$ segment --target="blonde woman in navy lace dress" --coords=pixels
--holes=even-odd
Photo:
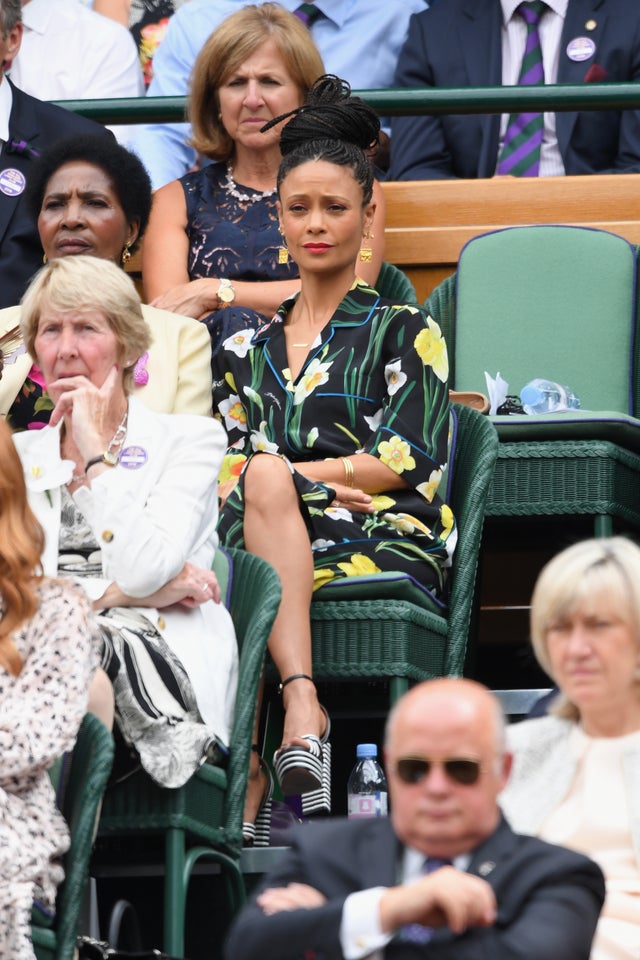
[[[27,505],[22,466],[14,448],[8,427],[0,420],[0,957],[7,960],[33,960],[34,954],[30,938],[31,914],[33,900],[48,914],[54,910],[56,889],[64,876],[60,861],[69,844],[68,828],[57,808],[48,770],[57,758],[72,746],[87,706],[89,684],[99,656],[89,602],[73,585],[37,577],[44,534]]]

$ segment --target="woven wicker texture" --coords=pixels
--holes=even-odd
[[[62,810],[70,829],[71,844],[64,861],[65,879],[57,895],[56,920],[53,929],[33,927],[32,934],[36,956],[40,960],[73,960],[80,916],[99,807],[112,766],[114,749],[112,735],[94,715],[88,713],[84,718],[73,750],[69,778],[64,790]]]
[[[449,346],[452,383],[457,390],[473,387],[486,370],[510,380],[510,369],[519,370],[521,380],[546,375],[568,384],[579,394],[581,386],[597,407],[586,429],[584,423],[550,423],[546,437],[544,418],[531,418],[531,425],[518,426],[519,440],[509,436],[508,418],[494,417],[500,439],[498,460],[486,507],[487,516],[537,516],[590,515],[605,519],[598,532],[609,532],[612,517],[634,527],[640,527],[640,499],[637,494],[640,466],[637,441],[625,447],[625,432],[618,427],[609,429],[606,416],[597,410],[617,410],[637,417],[640,407],[635,275],[636,252],[623,239],[600,231],[555,227],[523,227],[478,237],[464,249],[469,252],[476,243],[480,253],[486,240],[489,247],[480,280],[478,263],[473,263],[473,278],[485,290],[476,302],[471,281],[465,287],[465,307],[458,311],[457,297],[466,263],[461,255],[459,273],[444,280],[425,302],[425,307],[441,326]],[[536,322],[513,305],[516,265],[509,257],[509,241],[528,234],[526,250],[529,265],[537,254],[531,240],[541,241],[546,266],[552,253],[560,267],[549,285],[544,274],[535,289]],[[512,296],[505,315],[502,297],[505,276]],[[539,335],[525,338],[521,335],[528,322]],[[473,383],[461,380],[474,365]],[[563,268],[565,272],[565,291],[558,297]],[[585,271],[592,276],[584,299]],[[564,371],[570,357],[574,380]],[[624,426],[628,443],[633,420]],[[522,384],[513,382],[509,392],[516,392]],[[575,293],[581,295],[577,309]]]
[[[246,791],[258,685],[268,638],[280,601],[280,582],[274,570],[261,559],[246,552],[230,549],[228,553],[232,563],[230,608],[239,647],[238,691],[232,728],[230,757],[226,771],[209,765],[202,766],[184,787],[172,790],[159,787],[143,772],[109,788],[105,796],[99,827],[103,849],[113,866],[113,850],[107,839],[130,835],[161,834],[165,836],[165,951],[182,956],[184,933],[184,913],[189,871],[199,856],[211,855],[230,873],[231,892],[243,889],[238,865],[242,844],[242,816]],[[207,845],[194,848],[187,854],[188,841]],[[128,862],[127,850],[119,854],[124,865]]]
[[[412,283],[402,270],[391,263],[383,262],[374,288],[385,298],[393,300],[398,303],[417,303],[417,295]]]
[[[462,675],[468,639],[485,505],[498,448],[497,434],[490,421],[473,409],[455,405],[458,425],[453,468],[450,504],[457,519],[459,536],[450,577],[450,594],[448,610],[439,615],[426,602],[423,607],[406,600],[376,599],[375,576],[363,589],[363,600],[323,601],[321,587],[312,604],[312,618],[314,674],[320,679],[388,678],[393,677],[417,680],[446,675]]]

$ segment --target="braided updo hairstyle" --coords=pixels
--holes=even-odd
[[[282,182],[290,171],[303,163],[321,160],[351,168],[354,178],[363,189],[363,204],[370,203],[373,186],[373,165],[367,154],[378,142],[380,123],[376,112],[360,98],[351,96],[351,88],[347,82],[333,75],[322,75],[311,87],[302,106],[288,113],[275,118],[262,128],[264,131],[290,117],[280,135],[280,149],[283,157],[278,171],[277,188],[279,193]]]

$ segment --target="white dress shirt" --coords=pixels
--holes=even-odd
[[[2,152],[2,148],[9,138],[9,121],[13,100],[10,84],[6,82],[2,82],[2,78],[0,74],[0,153]]]
[[[343,906],[340,934],[340,941],[345,960],[383,960],[383,951],[396,932],[387,933],[383,932],[380,925],[380,901],[387,888],[383,887],[375,887],[356,892],[347,897]],[[404,850],[400,873],[404,884],[412,883],[424,875],[425,854],[408,847]],[[470,863],[470,855],[466,854],[454,858],[453,864],[458,870],[465,871]]]
[[[501,0],[503,15],[502,38],[502,85],[518,85],[520,69],[526,44],[527,28],[524,18],[516,12],[521,0]],[[545,0],[549,9],[543,13],[539,26],[540,42],[542,53],[545,84],[556,84],[562,32],[568,4],[568,0]],[[555,113],[545,113],[539,176],[563,176],[565,171],[557,139],[556,130]],[[498,155],[500,155],[508,122],[508,114],[501,117],[500,137]]]
[[[77,0],[30,0],[23,9],[24,32],[20,49],[13,61],[10,73],[11,80],[23,91],[41,100],[95,99],[144,96],[144,84],[135,43],[129,31],[122,25],[87,8]],[[130,138],[133,128],[113,128],[118,138],[124,142]]]

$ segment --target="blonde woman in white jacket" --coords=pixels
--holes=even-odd
[[[117,722],[126,741],[136,748],[143,766],[161,784],[174,787],[185,781],[204,759],[218,760],[228,745],[236,683],[237,653],[232,621],[221,600],[211,565],[217,544],[217,475],[227,440],[222,426],[211,418],[154,413],[128,394],[134,367],[150,336],[132,280],[109,261],[86,256],[55,259],[36,275],[22,302],[22,323],[26,346],[41,368],[54,407],[48,426],[14,436],[23,464],[30,503],[45,532],[44,572],[79,577],[95,608],[102,636],[102,663],[114,686]],[[166,670],[171,672],[172,684],[162,686]]]

